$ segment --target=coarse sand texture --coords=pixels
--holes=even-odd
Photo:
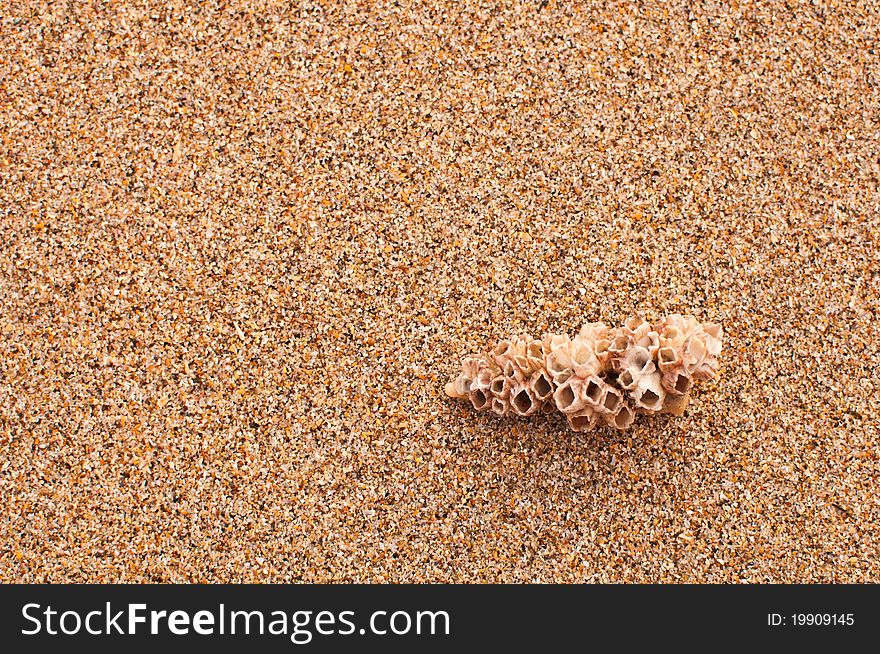
[[[880,582],[880,41],[880,2],[714,2],[475,2],[9,1],[0,2],[0,582],[131,582]],[[633,315],[654,326],[675,315],[724,327],[717,377],[696,380],[681,413],[606,419],[538,412],[538,397],[518,397],[505,418],[447,397],[443,387],[461,373],[461,358],[522,334],[575,335],[586,320],[618,329]],[[637,408],[635,397],[570,384],[553,403],[604,398]],[[638,401],[656,409],[663,383],[645,372]],[[632,384],[622,369],[598,380]]]

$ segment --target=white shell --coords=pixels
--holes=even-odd
[[[536,371],[528,382],[536,398],[543,402],[547,402],[551,401],[556,388],[549,373],[543,370]]]
[[[477,411],[481,411],[489,409],[491,406],[493,398],[489,392],[482,388],[478,388],[471,391],[468,396],[472,404]]]
[[[589,408],[584,408],[577,412],[566,416],[569,425],[572,430],[578,432],[587,432],[592,430],[597,424],[599,420],[599,414]]]
[[[637,387],[631,392],[637,408],[650,412],[659,412],[662,408],[666,396],[666,392],[661,383],[661,377],[660,373],[656,372],[651,374],[643,376],[639,381]]]
[[[693,383],[692,377],[684,370],[680,370],[664,373],[661,378],[661,383],[664,389],[671,395],[676,396],[680,396],[689,392]]]
[[[609,331],[608,326],[604,323],[600,322],[584,323],[575,339],[585,342],[593,343],[606,338]]]
[[[718,372],[718,357],[722,348],[722,327],[714,322],[700,323],[695,317],[674,314],[653,325],[639,316],[630,316],[620,328],[612,329],[600,322],[585,323],[573,339],[563,334],[546,334],[539,341],[524,333],[500,342],[489,352],[464,358],[459,375],[443,387],[446,395],[458,399],[468,399],[477,410],[490,411],[501,416],[515,415],[525,417],[540,413],[563,412],[573,431],[589,431],[602,422],[616,429],[628,429],[637,414],[665,412],[680,416],[684,412],[693,382],[712,379]]]
[[[635,413],[629,405],[625,403],[623,403],[615,414],[607,414],[604,416],[606,423],[618,430],[624,430],[631,426],[635,418]]]
[[[491,409],[494,414],[501,416],[506,416],[510,411],[510,406],[508,401],[497,397],[493,397],[491,404]]]
[[[584,407],[584,401],[582,395],[582,387],[584,383],[580,378],[572,377],[559,386],[554,393],[553,398],[555,405],[560,412],[567,414],[572,414],[577,412]]]
[[[525,417],[529,416],[540,410],[542,402],[535,397],[532,388],[527,384],[518,384],[513,387],[510,393],[509,401],[511,411],[520,416]]]
[[[603,379],[594,375],[585,379],[581,387],[582,399],[583,403],[600,412],[604,412],[602,409],[608,386]]]

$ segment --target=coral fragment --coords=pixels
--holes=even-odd
[[[469,400],[477,411],[490,411],[499,416],[515,415],[521,417],[558,412],[564,414],[571,429],[577,432],[589,431],[604,423],[618,430],[630,428],[638,413],[683,415],[694,381],[705,381],[716,376],[722,344],[722,327],[716,323],[701,323],[693,316],[671,315],[654,325],[638,315],[628,318],[620,328],[612,329],[600,322],[585,323],[573,339],[564,334],[547,334],[538,341],[524,334],[503,340],[486,353],[465,358],[459,375],[443,388],[451,398]]]

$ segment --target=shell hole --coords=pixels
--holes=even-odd
[[[623,406],[615,417],[613,422],[618,429],[624,429],[632,423],[633,419],[633,415],[629,407]]]
[[[570,386],[565,386],[559,391],[557,400],[561,409],[567,408],[573,404],[575,400],[575,396],[574,392]]]
[[[532,407],[532,399],[525,390],[521,390],[513,399],[513,404],[520,412],[525,413]]]
[[[621,399],[619,395],[615,392],[608,392],[605,399],[604,404],[605,408],[610,412],[614,412],[619,404]]]
[[[652,407],[656,405],[659,401],[659,395],[652,391],[651,389],[645,390],[641,397],[642,404],[643,404],[647,407]]]
[[[591,417],[585,415],[583,416],[571,416],[571,425],[573,429],[578,430],[582,430],[590,426],[591,421]]]
[[[535,390],[540,398],[544,398],[548,396],[552,391],[552,387],[549,381],[541,374],[537,379],[534,386]]]
[[[689,390],[691,386],[691,380],[687,376],[683,375],[678,375],[674,387],[676,391],[683,394]]]
[[[476,389],[470,393],[470,398],[475,408],[479,410],[485,408],[488,402],[488,398],[482,389]]]
[[[586,391],[586,395],[589,399],[595,403],[598,402],[601,397],[601,387],[594,381],[592,380],[588,383]]]

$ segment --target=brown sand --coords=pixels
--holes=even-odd
[[[196,4],[28,3],[3,0],[0,13],[0,575],[2,581],[880,581],[878,484],[880,160],[880,20],[876,3],[707,3],[702,9],[649,3],[489,3],[322,2],[294,11],[250,1],[200,9]],[[462,356],[513,332],[575,331],[585,319],[618,322],[635,310],[652,319],[677,311],[724,323],[726,335],[719,379],[699,385],[684,417],[640,418],[631,433],[572,434],[560,419],[498,420],[443,397]]]

